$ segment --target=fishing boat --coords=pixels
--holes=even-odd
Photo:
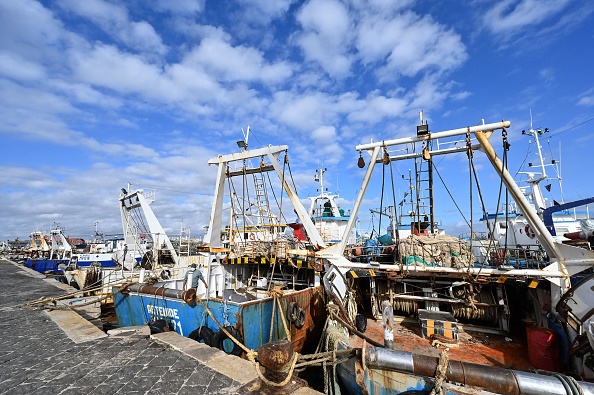
[[[117,265],[113,258],[115,252],[119,249],[123,249],[123,243],[121,239],[115,238],[108,240],[103,232],[99,231],[98,226],[98,222],[96,222],[94,234],[89,241],[85,243],[85,247],[82,251],[73,253],[70,264],[75,267],[85,268],[92,265],[107,268],[115,268]]]
[[[30,234],[30,240],[29,255],[25,262],[25,266],[41,273],[61,273],[63,268],[69,264],[72,252],[72,248],[65,237],[61,228],[57,227],[51,230],[47,240],[43,232],[35,231]]]
[[[350,393],[428,393],[432,391],[454,394],[541,394],[594,393],[593,349],[585,334],[592,331],[591,322],[594,294],[588,286],[572,288],[571,277],[591,269],[594,264],[594,251],[557,242],[495,152],[489,141],[497,130],[501,130],[502,145],[507,148],[507,131],[511,123],[506,121],[432,133],[422,117],[416,135],[393,139],[379,139],[377,143],[363,144],[356,147],[359,152],[368,151],[371,157],[351,216],[358,212],[377,163],[387,168],[403,160],[413,160],[428,182],[426,187],[433,195],[432,173],[439,173],[439,168],[433,158],[463,152],[467,156],[471,194],[480,195],[474,160],[480,151],[484,153],[532,228],[548,258],[544,267],[532,267],[493,265],[489,260],[477,261],[467,240],[428,232],[396,240],[391,260],[352,261],[345,257],[346,243],[338,243],[319,252],[328,262],[323,280],[331,302],[325,342],[332,349],[357,349],[357,357],[336,366],[334,378]],[[474,232],[475,222],[472,214],[466,219],[470,233]],[[365,168],[365,161],[359,158],[359,167]]]
[[[196,254],[183,258],[174,254],[174,265],[148,284],[142,281],[123,287],[114,287],[114,306],[120,326],[141,325],[149,324],[155,330],[172,329],[184,336],[201,341],[235,355],[244,355],[273,340],[288,339],[297,353],[305,350],[320,338],[326,313],[323,287],[320,282],[321,263],[314,258],[314,251],[327,246],[316,230],[309,214],[299,200],[292,180],[287,146],[272,146],[248,150],[249,127],[245,139],[238,142],[241,152],[219,156],[207,162],[218,167],[213,202],[208,229],[204,238],[205,244]],[[286,217],[296,213],[304,232],[299,238],[292,232]],[[199,282],[196,288],[184,288],[185,283],[190,284],[196,274],[205,279],[205,283]],[[135,205],[135,200],[126,195],[121,199],[129,205]],[[198,272],[190,272],[189,267],[194,263]]]
[[[88,253],[74,254],[70,263],[64,270],[61,280],[77,289],[87,290],[86,295],[100,297],[102,304],[110,306],[114,303],[111,294],[113,285],[137,281],[141,274],[148,270],[147,277],[154,275],[165,275],[177,260],[172,243],[149,205],[156,199],[154,191],[146,192],[142,190],[130,191],[122,187],[122,192],[119,196],[118,203],[122,220],[123,237],[107,240],[104,234],[98,231],[96,222],[95,236],[88,245]]]
[[[554,159],[545,159],[540,138],[550,132],[548,128],[533,129],[531,119],[529,131],[523,130],[522,135],[533,140],[532,149],[536,156],[535,160],[528,162],[526,170],[518,172],[517,183],[530,205],[534,208],[555,241],[591,249],[590,240],[594,234],[594,222],[591,218],[587,205],[594,202],[594,197],[567,202],[564,198],[559,161]],[[506,265],[511,260],[524,261],[524,266],[538,264],[544,268],[547,262],[528,262],[524,255],[547,259],[534,230],[516,203],[508,200],[507,196],[502,198],[505,202],[501,204],[497,212],[485,212],[481,220],[485,225],[487,236],[480,241],[474,238],[473,247],[483,247],[472,250],[479,259],[492,259]],[[553,190],[560,195],[555,198],[545,198],[545,189],[549,194]],[[490,254],[484,253],[489,249],[484,247],[491,243]],[[548,174],[553,172],[554,176]]]
[[[356,244],[356,233],[353,228],[349,233],[344,233],[350,217],[350,213],[341,208],[338,203],[339,195],[331,192],[326,187],[324,176],[328,169],[325,168],[318,168],[315,173],[314,180],[320,185],[317,189],[318,195],[308,197],[310,204],[309,213],[317,231],[324,242],[328,245],[336,243],[346,238],[347,244]],[[296,229],[295,234],[300,238],[302,228],[301,224],[289,224]]]

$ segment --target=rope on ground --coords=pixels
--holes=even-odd
[[[67,293],[58,297],[43,297],[35,301],[32,301],[18,307],[29,307],[38,304],[48,303],[52,303],[55,305],[58,300],[67,299],[75,295],[83,293],[88,293],[100,290],[106,286],[116,284],[121,281],[118,279],[107,283],[97,287],[89,288],[91,286],[101,283],[101,280],[89,285],[89,286],[82,289]],[[128,281],[122,283],[124,287],[132,283]]]
[[[444,391],[442,387],[443,384],[446,379],[446,374],[449,363],[449,356],[446,348],[445,350],[441,351],[438,365],[436,369],[435,378],[435,383],[433,388],[431,391],[430,395],[444,395]]]
[[[107,299],[111,298],[119,293],[124,291],[130,283],[124,283],[121,288],[117,291],[109,294],[80,304],[72,305],[57,306],[57,301],[67,299],[63,297],[53,298],[47,298],[42,301],[38,301],[21,306],[24,307],[33,307],[33,305],[38,304],[45,303],[37,308],[41,310],[43,309],[56,310],[64,310],[83,307],[89,305],[100,302]],[[51,306],[48,304],[52,304]]]

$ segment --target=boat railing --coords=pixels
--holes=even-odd
[[[497,267],[504,269],[507,267],[517,269],[542,269],[550,263],[549,257],[539,244],[533,244],[531,245],[520,245],[513,247],[507,247],[502,246],[490,252],[489,260],[490,266]]]
[[[480,260],[474,255],[470,240],[478,240],[487,241],[487,238],[477,234],[473,234],[473,239],[468,238],[436,235],[428,236],[415,236],[404,239],[394,240],[393,244],[385,245],[378,243],[369,243],[364,247],[355,247],[349,250],[349,258],[357,262],[368,263],[372,262],[400,264],[407,266],[422,266],[428,268],[454,268],[462,271],[472,267],[482,267],[499,268],[503,270],[510,269],[541,269],[548,265],[550,260],[546,253],[539,244],[506,247],[493,245],[488,248],[484,248],[487,256]]]

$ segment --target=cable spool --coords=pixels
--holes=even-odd
[[[396,298],[393,301],[393,308],[398,311],[402,312],[408,315],[415,314],[418,310],[418,302],[411,300]],[[399,295],[405,294],[405,288],[403,283],[396,283],[394,287],[394,294]]]
[[[452,304],[452,312],[455,318],[470,320],[478,320],[494,324],[498,323],[499,319],[498,309],[497,306],[484,306],[480,305],[476,306],[474,305],[470,306],[458,304]],[[492,305],[496,305],[496,300],[490,288],[484,287],[479,293],[475,295],[476,302]]]

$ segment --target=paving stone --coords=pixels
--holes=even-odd
[[[65,291],[52,285],[52,280],[15,264],[0,259],[0,288],[12,291],[0,294],[0,313],[3,317],[0,328],[0,395],[78,395],[82,394],[103,395],[119,394],[168,395],[233,394],[240,387],[240,383],[212,369],[188,355],[176,350],[165,342],[156,341],[141,332],[100,338],[91,341],[76,343],[38,305],[34,308],[22,306],[43,297],[55,297],[63,295]]]

